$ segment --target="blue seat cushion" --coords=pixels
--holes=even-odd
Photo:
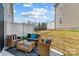
[[[31,41],[36,40],[36,38],[29,38],[27,39]]]

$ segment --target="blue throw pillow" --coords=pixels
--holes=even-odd
[[[35,38],[37,36],[35,34],[31,34],[31,38]]]
[[[48,44],[49,40],[47,39],[45,39],[44,42],[46,44]]]

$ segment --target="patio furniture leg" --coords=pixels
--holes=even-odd
[[[25,55],[27,55],[28,54],[25,50]]]

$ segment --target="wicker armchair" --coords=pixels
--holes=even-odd
[[[43,56],[49,56],[50,46],[51,42],[48,44],[42,43],[44,42],[39,41],[38,46],[38,55]]]
[[[46,44],[40,43],[38,45],[38,55],[43,56],[49,56],[50,47],[51,46]]]
[[[17,40],[17,35],[14,39],[12,35],[8,35],[7,38],[6,46],[7,45],[9,47],[15,47],[17,42],[20,40],[18,38]]]

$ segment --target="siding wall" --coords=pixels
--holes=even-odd
[[[79,29],[79,4],[77,3],[62,3],[64,4],[59,4],[56,8],[56,29],[69,29],[67,30],[71,29],[73,30],[74,29]],[[62,19],[62,23],[60,25],[60,17]]]
[[[9,22],[12,22],[12,12],[9,10],[11,10],[10,5],[12,4],[7,3],[3,3],[4,9],[4,45],[6,45],[6,36],[8,32],[9,34],[10,30],[10,26]]]

